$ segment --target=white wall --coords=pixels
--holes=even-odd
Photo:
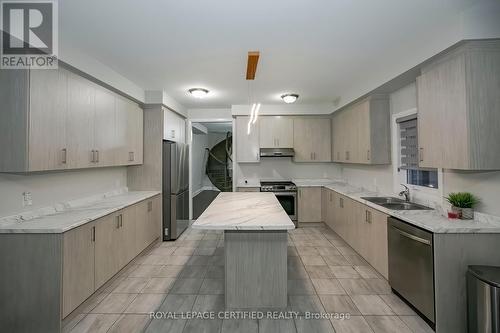
[[[51,205],[58,202],[63,202],[107,192],[127,185],[126,167],[116,167],[114,168],[107,168],[93,169],[81,171],[70,171],[28,175],[20,175],[0,174],[0,217],[2,217]],[[33,202],[32,206],[22,207],[22,192],[31,192]]]
[[[220,108],[216,109],[212,108],[198,108],[196,109],[188,109],[187,113],[189,119],[203,120],[209,120],[213,121],[220,120],[231,120],[232,118],[231,109],[227,108]]]
[[[443,174],[444,188],[445,195],[451,192],[464,191],[470,192],[480,197],[481,203],[476,208],[477,211],[493,215],[500,216],[500,171],[486,172],[463,172],[444,170]]]
[[[287,104],[283,103],[278,105],[268,105],[264,104],[260,106],[259,115],[327,115],[331,114],[334,106],[334,104]],[[241,116],[250,115],[251,105],[232,105],[231,111],[233,116]]]
[[[324,178],[339,179],[341,175],[340,166],[332,163],[293,163],[289,157],[285,158],[261,158],[260,163],[237,163],[235,172],[236,174],[236,185],[244,183],[246,179],[249,183],[257,182],[262,179],[285,179],[302,178],[315,179]]]
[[[192,153],[192,190],[195,195],[203,186],[203,182],[205,175],[206,154],[205,149],[209,147],[208,140],[208,135],[204,134],[193,134],[191,147]]]

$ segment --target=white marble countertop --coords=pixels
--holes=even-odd
[[[192,225],[193,229],[243,230],[288,230],[296,228],[294,224],[286,213],[273,193],[259,192],[222,192],[216,198],[202,214]]]
[[[0,233],[63,233],[79,226],[117,211],[131,205],[159,194],[161,193],[157,191],[132,191],[122,190],[59,204],[34,211],[7,217],[0,218]]]
[[[324,187],[335,191],[372,208],[416,226],[435,233],[500,233],[500,218],[478,213],[475,214],[476,216],[475,220],[469,220],[449,219],[444,216],[444,212],[439,209],[431,210],[390,210],[361,198],[363,197],[386,196],[382,194],[358,188],[345,183],[332,181],[332,183]]]

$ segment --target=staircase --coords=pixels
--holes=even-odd
[[[212,184],[218,188],[222,192],[232,192],[232,137],[230,132],[226,132],[226,139],[218,143],[211,149],[206,148],[208,155],[206,166],[206,173]]]

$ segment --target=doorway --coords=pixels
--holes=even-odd
[[[233,188],[232,135],[232,121],[215,121],[211,122],[191,122],[191,129],[192,134],[191,143],[191,157],[192,197],[192,220],[197,219],[205,210],[217,196],[221,192],[231,192]]]

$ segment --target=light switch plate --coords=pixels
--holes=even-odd
[[[31,192],[23,192],[23,207],[30,206],[33,204],[32,199]]]

